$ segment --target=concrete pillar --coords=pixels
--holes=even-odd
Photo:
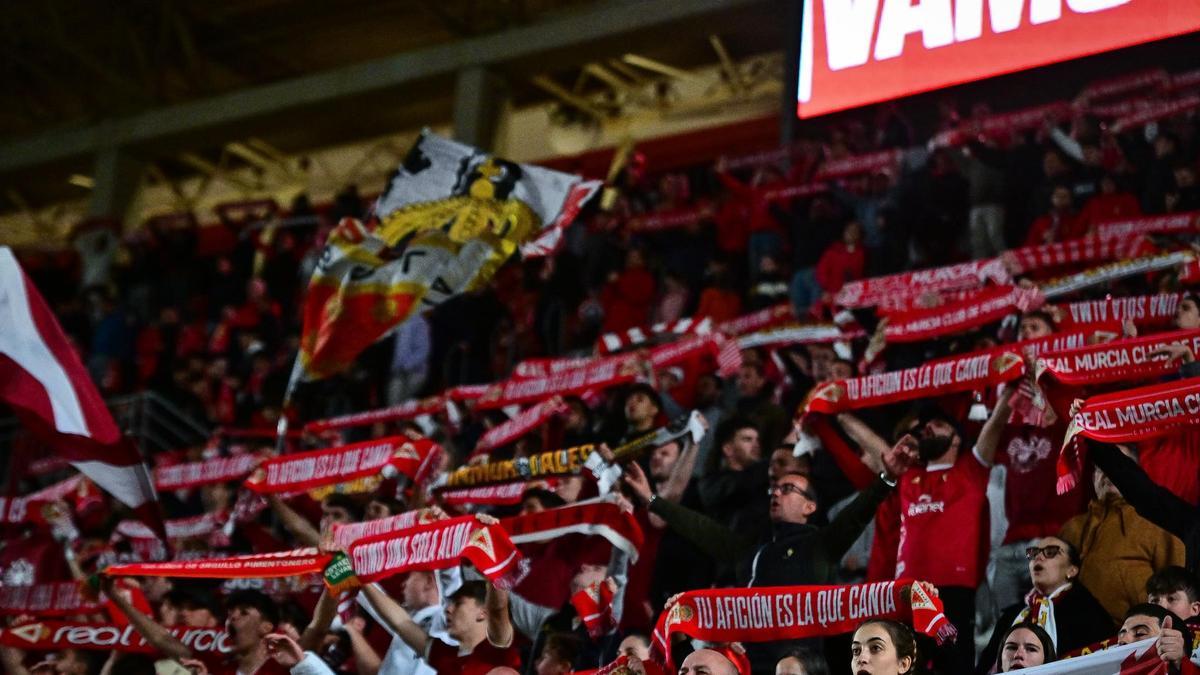
[[[499,123],[509,97],[508,87],[502,78],[480,66],[472,66],[459,71],[456,80],[453,120],[455,139],[487,151],[494,150]]]
[[[108,146],[101,149],[95,157],[93,175],[94,184],[89,211],[89,216],[97,218],[112,218],[122,222],[139,188],[144,166],[141,161],[131,156],[124,149],[114,146]]]

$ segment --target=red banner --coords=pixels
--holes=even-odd
[[[1010,345],[995,349],[936,360],[913,368],[829,382],[817,386],[813,391],[807,404],[807,411],[829,414],[952,393],[984,389],[1020,377],[1024,372],[1024,360]]]
[[[441,451],[440,446],[427,439],[412,439],[402,436],[397,436],[338,447],[280,456],[266,460],[243,484],[252,491],[262,493],[275,493],[307,490],[321,486],[351,481],[393,471],[405,475],[419,484],[427,476]]]
[[[1023,312],[1041,305],[1042,299],[1036,288],[1030,289],[1012,286],[997,286],[980,291],[968,299],[925,309],[918,309],[892,314],[885,330],[888,342],[895,343],[918,342],[952,334],[958,334],[997,321],[1014,312]]]
[[[86,599],[80,592],[80,583],[73,581],[57,582],[31,585],[9,586],[0,586],[0,615],[18,615],[29,614],[43,616],[62,616],[103,611],[104,607],[101,603]]]
[[[123,626],[54,621],[36,621],[13,626],[0,630],[0,645],[24,650],[39,651],[56,651],[66,649],[113,651],[121,653],[137,653],[154,654],[158,651],[146,641],[131,624]],[[194,652],[231,654],[233,647],[226,632],[213,628],[169,627],[165,629]]]
[[[1154,351],[1172,344],[1186,344],[1194,354],[1200,354],[1200,330],[1184,330],[1120,340],[1111,342],[1044,354],[1038,359],[1036,370],[1038,378],[1044,373],[1067,385],[1080,386],[1137,380],[1155,379],[1174,373],[1178,368],[1178,364],[1170,361],[1166,356],[1154,356]]]
[[[155,487],[159,492],[187,489],[218,482],[239,481],[250,473],[261,460],[260,456],[249,454],[240,454],[229,457],[218,458],[157,468],[153,472]]]

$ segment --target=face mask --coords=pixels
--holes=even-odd
[[[941,457],[948,451],[952,442],[952,436],[936,436],[921,437],[918,442],[918,453],[919,457],[923,462],[928,463]]]

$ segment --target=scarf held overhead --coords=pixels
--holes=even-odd
[[[383,473],[387,475],[393,472],[405,475],[419,484],[426,478],[441,451],[440,446],[427,439],[411,439],[402,435],[331,448],[274,457],[264,462],[245,482],[245,486],[252,491],[262,493],[277,493],[311,489],[330,484],[343,483]]]
[[[1047,374],[1063,384],[1081,386],[1136,380],[1156,379],[1171,374],[1177,369],[1177,365],[1162,354],[1155,355],[1157,350],[1175,344],[1184,344],[1194,353],[1200,353],[1200,330],[1183,330],[1126,339],[1045,354],[1038,358],[1036,369],[1037,377]]]

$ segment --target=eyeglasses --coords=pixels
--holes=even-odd
[[[1031,546],[1026,549],[1025,553],[1028,560],[1035,560],[1040,553],[1047,559],[1051,559],[1057,557],[1063,550],[1061,546],[1057,545],[1049,545],[1043,547]]]
[[[771,497],[777,494],[794,494],[802,496],[814,502],[815,498],[811,491],[794,484],[788,483],[783,483],[770,486],[767,490],[767,495]]]

